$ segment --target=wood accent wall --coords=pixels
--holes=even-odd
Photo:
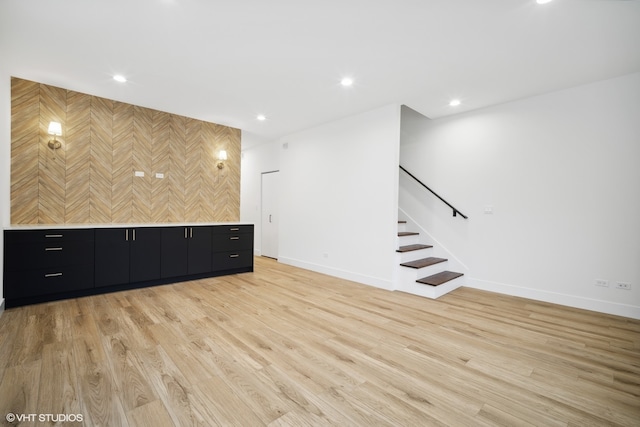
[[[215,222],[238,221],[240,200],[240,130],[224,126],[93,96],[13,77],[11,83],[11,224],[41,224]],[[62,148],[53,152],[47,144],[51,137],[47,132],[50,120],[62,123]],[[217,169],[217,152],[224,149],[229,156],[223,169]],[[144,171],[144,177],[134,177],[134,171]],[[155,178],[156,173],[164,173],[164,179]]]

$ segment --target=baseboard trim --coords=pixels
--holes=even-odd
[[[5,309],[5,300],[4,297],[0,303],[0,317],[1,317]]]
[[[346,271],[308,262],[285,257],[279,257],[278,260],[281,263],[308,270],[347,280],[370,286],[387,290],[393,290],[393,284],[392,280],[387,280],[364,275],[357,273]]]
[[[631,305],[593,299],[576,296],[545,291],[478,279],[476,278],[468,277],[465,286],[472,288],[540,301],[582,309],[640,320],[640,307]]]

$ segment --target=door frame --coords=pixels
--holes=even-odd
[[[265,241],[264,212],[265,205],[264,182],[263,180],[265,175],[275,174],[279,174],[280,170],[272,170],[270,171],[262,172],[261,174],[260,211],[261,237],[261,243],[260,252],[261,256],[263,256],[274,259],[278,259],[279,253],[278,248],[276,243],[276,251],[275,257],[273,256],[274,254],[265,255],[263,249]],[[276,242],[279,238],[278,233],[278,229],[276,229]],[[279,216],[279,212],[275,213],[280,217]],[[279,188],[277,188],[278,192],[279,195]]]

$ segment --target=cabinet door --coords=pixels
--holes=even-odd
[[[141,282],[145,281],[156,280],[160,278],[161,264],[161,228],[135,228],[131,230],[130,243],[130,282]]]
[[[188,270],[188,227],[166,227],[161,229],[161,277],[164,278],[183,276],[187,274]]]
[[[189,240],[188,257],[188,274],[195,274],[206,273],[212,271],[212,237],[211,227],[205,227],[188,227]]]
[[[115,229],[105,228],[105,229],[95,229],[95,286],[100,287],[128,283],[130,275],[130,261],[129,240],[131,237],[131,230],[125,229]]]

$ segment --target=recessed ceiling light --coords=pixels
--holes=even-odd
[[[454,99],[449,102],[449,105],[453,107],[458,106],[462,103],[461,102],[459,99]]]
[[[260,121],[264,121],[266,120],[266,116],[262,115],[262,114],[259,115],[255,118]]]
[[[553,0],[536,0],[536,3],[539,4],[545,4],[550,2]]]
[[[348,77],[346,77],[341,80],[341,85],[347,87],[352,86],[353,84],[353,79]]]
[[[127,80],[124,76],[120,75],[114,75],[113,78],[115,80],[122,83],[126,82]]]

